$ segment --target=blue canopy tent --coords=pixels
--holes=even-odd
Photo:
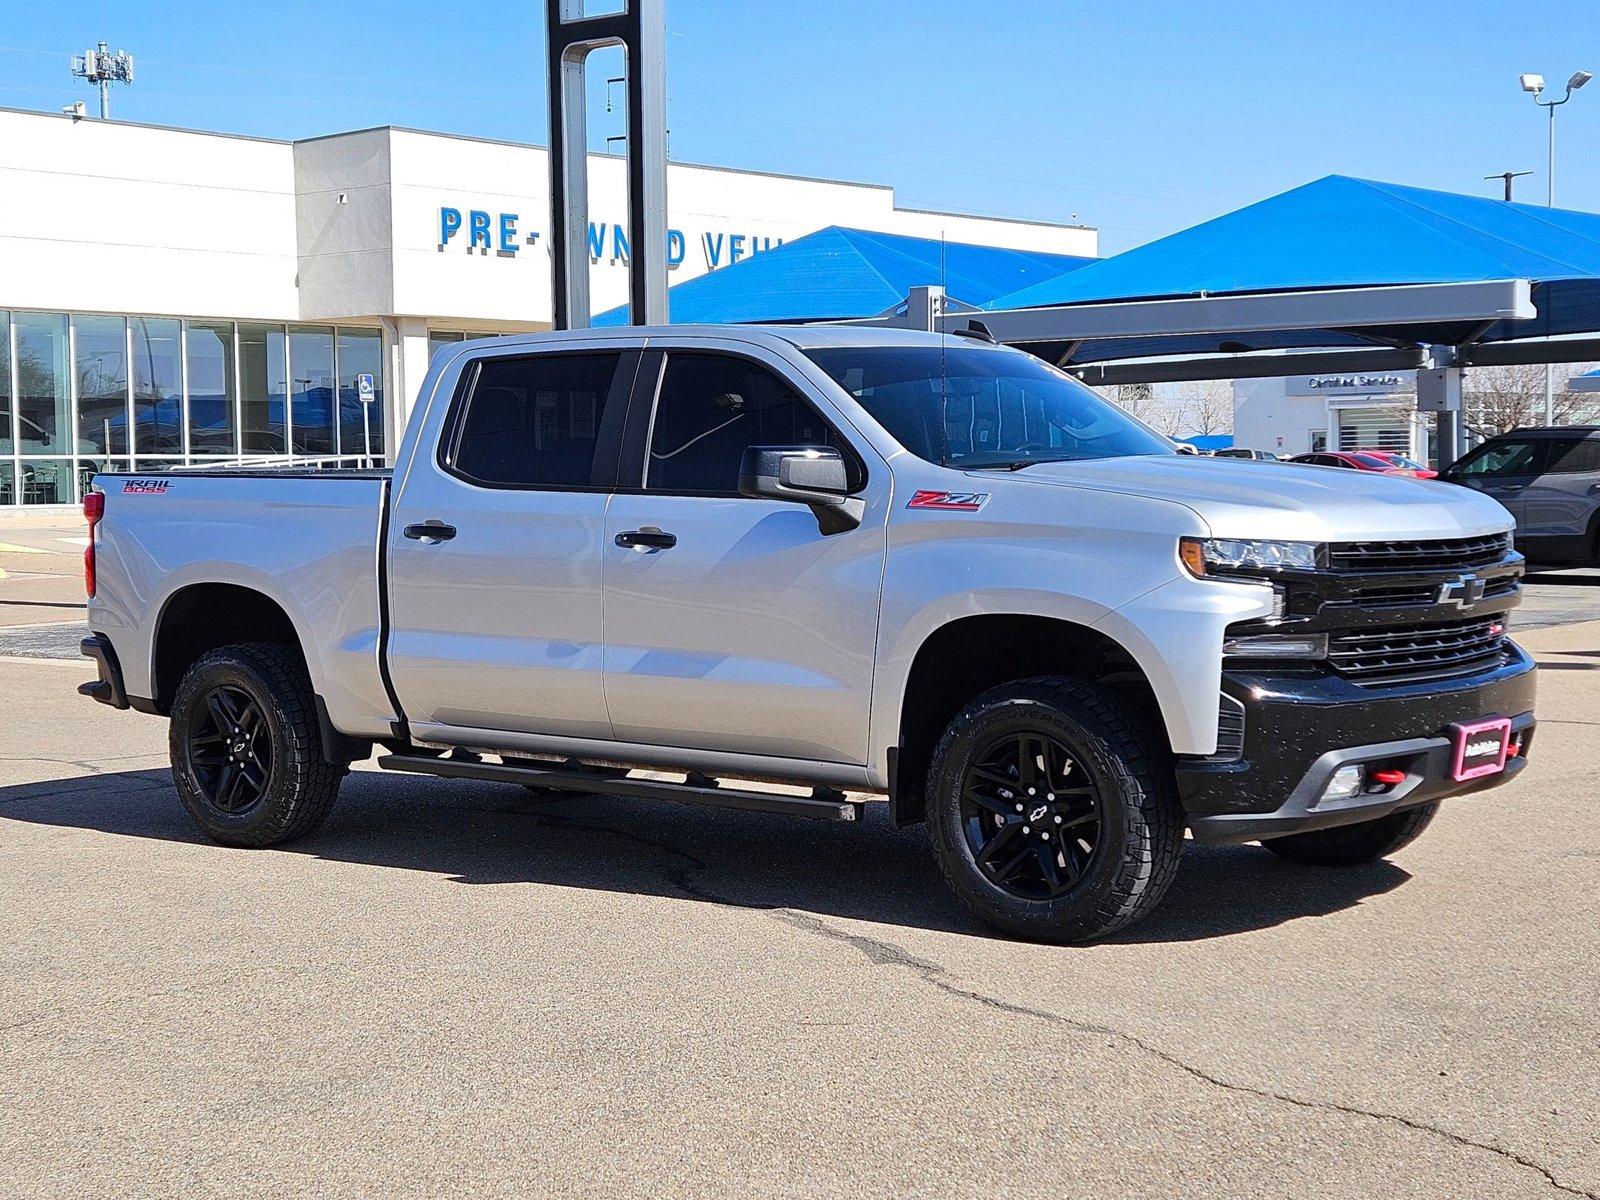
[[[997,315],[984,321],[1002,340],[1024,342],[1003,332],[1006,314],[1045,309],[1060,316],[1054,337],[1038,313],[1029,322],[1028,349],[1067,365],[1156,356],[1241,353],[1298,348],[1468,346],[1600,332],[1600,216],[1345,177],[1330,176],[1056,278],[1016,290],[986,303]],[[1252,296],[1288,311],[1291,298],[1313,293],[1330,298],[1328,323],[1289,322],[1255,329],[1236,321],[1220,331],[1195,324],[1186,329],[1149,335],[1137,320],[1124,321],[1121,334],[1081,336],[1085,307],[1153,301],[1190,301]],[[1453,296],[1448,289],[1425,293],[1433,299],[1472,299],[1472,304],[1395,305],[1392,320],[1377,303],[1367,313],[1337,302],[1340,289],[1362,289],[1365,297],[1414,285],[1463,285]],[[1486,293],[1469,286],[1525,281],[1532,304],[1481,304]],[[1545,361],[1548,345],[1521,357],[1480,353],[1477,361]],[[1594,357],[1592,345],[1568,360]]]
[[[942,283],[950,297],[976,308],[1004,293],[1055,278],[1098,260],[1089,258],[1000,248],[831,226],[670,288],[669,312],[673,323],[783,323],[870,318],[901,304],[912,287]],[[604,312],[592,321],[595,326],[620,326],[629,322],[626,306]]]

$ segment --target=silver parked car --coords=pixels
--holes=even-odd
[[[1530,560],[1555,565],[1600,565],[1600,425],[1519,429],[1488,440],[1447,468],[1439,478],[1485,493],[1500,502],[1515,517],[1517,542]]]

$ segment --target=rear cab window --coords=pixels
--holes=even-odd
[[[479,486],[533,489],[569,489],[603,487],[615,480],[616,436],[612,429],[620,423],[629,373],[621,369],[624,355],[618,351],[486,357],[479,362],[441,448],[441,465],[450,473]]]

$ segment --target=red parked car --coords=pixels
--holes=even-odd
[[[1437,471],[1397,450],[1359,450],[1359,453],[1386,460],[1398,467],[1410,470],[1417,478],[1432,479],[1437,477]]]
[[[1320,451],[1293,456],[1289,461],[1296,463],[1372,471],[1394,475],[1417,477],[1420,473],[1415,466],[1403,466],[1376,452],[1360,451]],[[1427,471],[1428,477],[1432,476],[1435,472]]]

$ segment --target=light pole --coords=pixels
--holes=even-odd
[[[1556,109],[1570,100],[1574,92],[1580,89],[1593,78],[1593,73],[1579,69],[1567,81],[1563,97],[1559,100],[1544,101],[1539,98],[1546,86],[1543,75],[1529,73],[1519,76],[1522,89],[1532,95],[1536,104],[1548,111],[1547,189],[1547,207],[1553,207],[1555,195],[1555,121]],[[1545,409],[1544,418],[1546,426],[1554,424],[1554,393],[1552,364],[1545,365]]]

